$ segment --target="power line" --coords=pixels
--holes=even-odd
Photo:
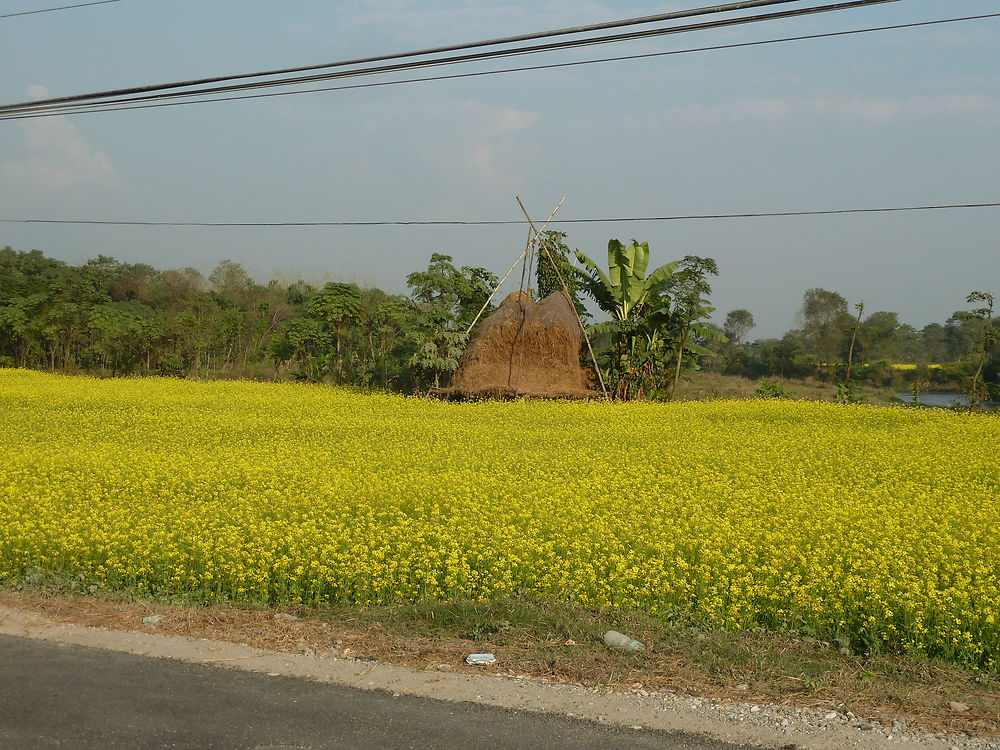
[[[118,111],[178,106],[194,104],[266,98],[312,93],[349,90],[458,79],[482,77],[501,74],[536,71],[677,55],[711,51],[716,51],[872,33],[996,18],[1000,17],[999,13],[927,21],[778,38],[748,42],[706,46],[659,52],[637,54],[549,64],[517,67],[467,73],[432,76],[367,83],[220,97],[95,108],[77,108],[64,114],[86,114],[110,111]],[[46,117],[65,113],[61,111],[15,115],[0,116],[0,121]]]
[[[398,72],[420,68],[448,65],[602,44],[614,43],[670,34],[686,33],[833,11],[850,9],[899,0],[853,0],[837,4],[686,25],[631,32],[587,39],[557,42],[518,48],[492,51],[373,67],[352,69],[270,81],[258,81],[211,88],[146,94],[127,98],[109,99],[104,94],[70,97],[75,100],[89,99],[84,105],[94,108],[108,105],[236,91],[266,87],[283,86],[350,77]],[[49,114],[65,112],[81,105],[70,102],[52,104],[53,100],[43,100],[0,107],[0,114],[44,111]]]
[[[205,78],[112,90],[79,95],[54,98],[33,102],[25,102],[11,106],[38,104],[52,104],[107,97],[142,93],[173,88],[183,88],[242,79],[282,75],[385,61],[515,43],[536,39],[625,27],[709,14],[790,3],[799,0],[749,0],[745,2],[739,2],[601,23],[499,38],[474,42],[435,47],[407,52],[357,58],[319,64]]]
[[[130,104],[148,101],[245,90],[257,88],[295,85],[319,81],[398,72],[420,68],[433,67],[560,50],[721,28],[773,20],[785,19],[827,12],[860,8],[899,0],[853,0],[835,4],[685,25],[643,30],[592,38],[549,43],[511,49],[498,50],[364,68],[357,68],[313,75],[266,81],[258,81],[191,90],[151,93],[115,99],[110,92],[28,102],[0,107],[0,115],[33,114],[71,114],[80,107],[116,109],[112,105]]]
[[[147,221],[28,219],[0,218],[0,223],[19,224],[118,226],[161,227],[245,228],[286,227],[366,227],[389,226],[507,226],[528,224],[526,220],[413,220],[246,222]],[[1000,202],[976,203],[818,210],[712,214],[697,214],[662,216],[621,217],[553,220],[551,224],[582,224],[660,222],[798,217],[933,211],[967,209],[999,208]]]
[[[4,14],[0,15],[0,19],[37,14],[54,12],[77,8],[112,3],[122,1],[120,0],[94,0],[96,1],[43,9]]]

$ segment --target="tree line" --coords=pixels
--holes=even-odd
[[[426,269],[408,274],[406,295],[339,281],[318,285],[299,280],[258,282],[238,263],[225,259],[207,276],[192,268],[161,270],[146,264],[127,264],[103,255],[77,266],[36,251],[18,251],[0,247],[0,365],[108,375],[158,375],[184,377],[287,378],[415,393],[446,384],[469,340],[466,333],[499,281],[489,269],[455,265],[452,257],[433,253]],[[702,368],[754,378],[815,376],[838,380],[924,378],[929,383],[976,379],[981,390],[995,389],[999,367],[991,295],[980,292],[969,297],[980,306],[918,330],[900,321],[896,312],[877,311],[865,315],[862,303],[853,307],[837,292],[812,288],[804,294],[800,326],[777,339],[749,340],[755,322],[749,310],[729,311],[722,326],[711,325],[711,279],[719,274],[715,260],[691,255],[649,270],[649,243],[609,241],[606,263],[569,249],[564,233],[548,232],[537,250],[529,284],[537,298],[565,289],[587,323],[608,389],[618,398],[671,398],[684,371]],[[600,309],[609,320],[591,321],[586,302]],[[909,373],[891,368],[901,362],[916,366]]]
[[[992,294],[985,292],[970,292],[965,302],[978,308],[955,311],[944,323],[931,323],[919,329],[901,321],[896,311],[867,311],[864,301],[852,305],[839,293],[819,288],[806,290],[799,316],[801,324],[781,337],[746,341],[755,321],[747,310],[730,311],[723,328],[729,340],[719,351],[718,369],[753,378],[776,376],[790,378],[812,377],[844,383],[860,381],[879,387],[893,386],[948,388],[967,391],[980,400],[997,400],[1000,395],[1000,353],[997,346],[997,321],[994,315]]]

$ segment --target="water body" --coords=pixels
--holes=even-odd
[[[970,404],[969,396],[956,392],[923,392],[918,395],[916,403],[923,406],[939,408],[947,408],[955,406],[966,407]],[[895,397],[901,401],[908,404],[914,403],[912,392],[896,392]],[[994,402],[985,402],[981,407],[993,409],[1000,408],[1000,403]]]

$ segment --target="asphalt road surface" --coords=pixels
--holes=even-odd
[[[353,689],[292,678],[264,675],[9,636],[0,636],[0,750],[27,750],[59,748],[70,750],[149,750],[165,748],[244,750],[400,750],[407,748],[458,750],[544,748],[554,750],[613,750],[656,748],[660,750],[757,750],[750,747],[715,742],[695,736],[608,727],[559,717]]]

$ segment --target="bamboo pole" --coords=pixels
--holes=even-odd
[[[590,339],[581,318],[578,313],[576,316],[585,340],[592,361],[599,380],[603,396],[607,399],[609,396],[601,370],[593,350]],[[542,242],[542,246],[545,250],[571,305],[573,298],[551,251],[546,244]],[[517,202],[532,228],[534,229],[535,225],[519,196],[516,197]],[[536,239],[542,234],[539,230],[536,234]],[[563,198],[558,205],[561,206],[565,198]]]

